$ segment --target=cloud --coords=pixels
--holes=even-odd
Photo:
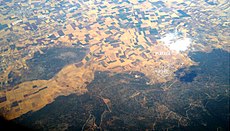
[[[169,46],[169,50],[170,49],[178,52],[183,51],[189,50],[188,49],[190,46],[192,42],[193,41],[189,38],[187,38],[179,36],[179,34],[177,33],[168,33],[170,34],[166,34],[165,37],[161,38],[160,41],[162,41],[168,48]]]

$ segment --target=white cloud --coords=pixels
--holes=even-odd
[[[192,42],[193,41],[189,38],[181,37],[177,34],[179,33],[168,33],[170,34],[166,34],[165,37],[164,37],[159,41],[161,41],[172,50],[179,52],[182,51],[186,51],[190,46]]]

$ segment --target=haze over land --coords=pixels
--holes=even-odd
[[[45,118],[47,108],[58,107],[60,101],[71,100],[60,111],[65,111],[67,107],[73,106],[77,120],[78,125],[74,127],[73,122],[65,123],[66,117],[59,123],[55,120],[52,125],[60,125],[62,129],[111,129],[155,129],[159,130],[166,129],[186,129],[194,127],[204,129],[227,129],[225,122],[228,122],[226,102],[229,97],[229,14],[229,0],[223,0],[140,0],[66,0],[62,1],[50,0],[37,1],[33,0],[15,1],[8,0],[0,2],[0,92],[0,115],[8,120],[16,120],[19,124],[31,119],[35,123],[25,124],[42,130],[42,124],[34,125],[38,120],[45,125],[47,120],[35,114],[40,114]],[[223,122],[212,123],[220,112],[224,112],[218,120]],[[70,108],[71,111],[66,113],[67,117],[75,116]],[[217,109],[213,111],[213,107],[224,107],[221,111]],[[137,114],[133,113],[135,117],[131,116],[133,108]],[[76,105],[71,101],[77,99]],[[131,110],[126,110],[121,107],[123,106]],[[223,101],[218,106],[217,101]],[[143,125],[136,125],[139,121]],[[200,108],[203,112],[199,113]],[[85,104],[81,103],[85,100]],[[82,116],[85,112],[86,116]]]

